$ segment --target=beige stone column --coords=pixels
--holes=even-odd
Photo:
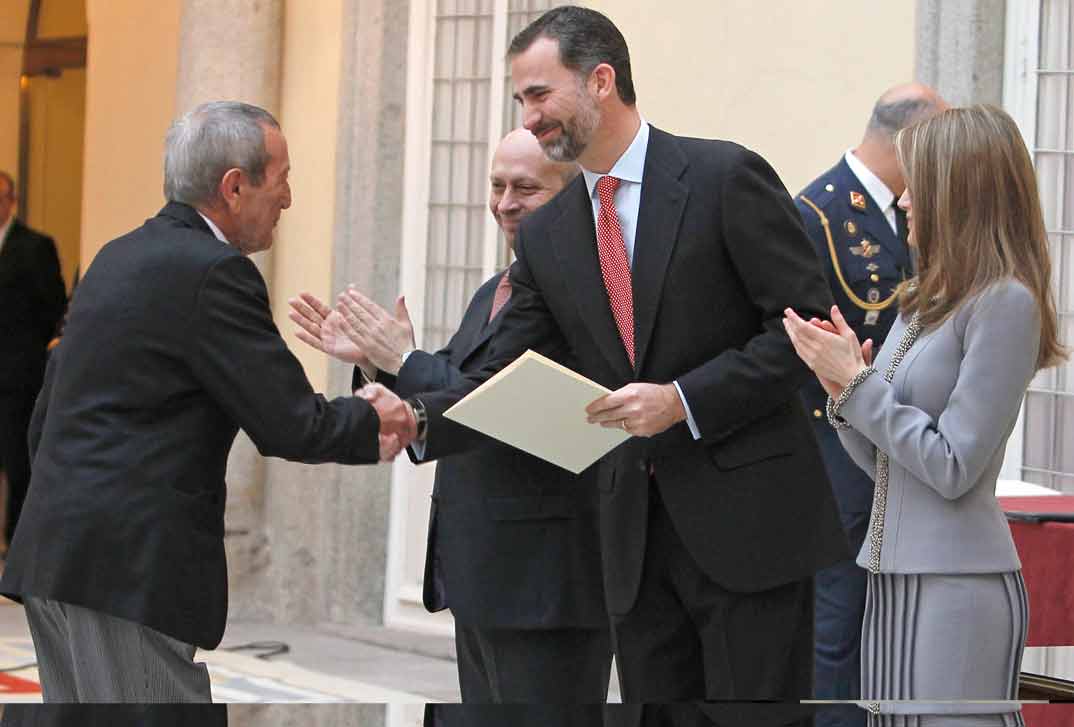
[[[340,92],[333,276],[333,289],[340,290],[352,282],[378,300],[392,301],[399,292],[402,247],[403,169],[410,3],[399,0],[345,0],[343,4],[343,62]],[[324,548],[331,575],[325,582],[325,605],[329,621],[353,627],[360,638],[370,638],[363,628],[383,623],[390,501],[391,467],[337,468],[337,480],[324,494],[340,505],[328,511],[331,519]],[[349,391],[352,369],[333,361],[328,368],[329,391],[339,394]]]
[[[331,255],[329,294],[353,282],[379,300],[392,300],[398,291],[401,251],[407,44],[409,39],[409,5],[402,0],[319,0],[315,3],[288,2],[284,59],[283,123],[294,136],[292,155],[295,204],[289,215],[306,215],[310,206],[331,215],[331,246],[318,246],[316,254]],[[378,643],[399,644],[398,634],[382,634],[390,499],[391,466],[304,465],[273,458],[267,462],[264,525],[271,547],[271,562],[233,590],[233,616],[314,625],[331,632]],[[325,72],[325,63],[339,63],[337,87],[320,92],[338,94],[334,100],[308,101],[295,82]],[[327,396],[349,394],[352,368],[333,361],[328,364]],[[320,159],[327,180],[302,180],[310,160]],[[285,243],[309,250],[298,227],[286,231]],[[329,155],[310,142],[311,128],[333,145]],[[325,45],[316,53],[310,53],[311,35]],[[307,227],[324,235],[324,224]],[[276,262],[296,259],[281,253]],[[332,24],[333,32],[313,35]],[[422,637],[412,648],[419,648],[428,638]]]
[[[283,35],[284,0],[183,0],[180,30],[178,72],[176,87],[176,115],[183,113],[201,103],[214,100],[237,100],[257,105],[278,116],[280,102],[280,76]],[[228,466],[227,536],[225,540],[233,589],[268,564],[268,544],[264,532],[263,515],[265,495],[265,462],[247,436],[241,431],[230,454]],[[270,287],[272,282],[271,250],[252,257]]]
[[[917,0],[916,15],[915,79],[933,86],[953,105],[966,105],[976,103],[1002,104],[1003,83],[1006,0]]]
[[[280,101],[280,76],[283,36],[284,0],[183,0],[181,20],[176,105],[177,116],[201,103],[217,100],[234,100],[255,104],[278,116]],[[271,251],[252,256],[267,281],[271,285]]]

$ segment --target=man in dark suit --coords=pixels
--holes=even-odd
[[[228,610],[224,540],[225,461],[240,426],[264,455],[308,462],[372,463],[394,456],[414,425],[413,411],[390,392],[381,391],[376,407],[361,398],[326,399],[315,393],[273,323],[264,281],[247,254],[270,247],[276,221],[291,202],[286,142],[275,119],[265,111],[245,104],[220,102],[200,106],[177,121],[167,135],[165,159],[165,208],[141,227],[105,245],[82,279],[60,344],[53,351],[30,427],[33,479],[0,586],[0,593],[24,600],[46,702],[163,702],[210,701],[206,667],[192,662],[196,647],[213,648],[220,642]]]
[[[846,152],[836,165],[805,187],[795,201],[825,271],[834,298],[861,342],[871,338],[878,351],[897,315],[895,287],[913,275],[912,256],[907,244],[906,214],[896,204],[906,185],[897,161],[892,137],[902,128],[947,108],[933,89],[920,84],[905,84],[887,90],[876,102],[860,145]],[[852,558],[826,568],[815,576],[815,695],[818,699],[853,700],[860,696],[860,645],[865,606],[866,572],[852,560],[865,539],[873,498],[873,480],[851,461],[824,414],[827,396],[814,376],[800,391],[819,443],[851,549]],[[851,707],[820,710],[816,723],[826,725],[865,725],[865,711]]]
[[[549,704],[539,718],[544,721],[554,704],[604,703],[607,695],[611,658],[611,646],[600,572],[596,482],[593,471],[579,477],[491,438],[480,448],[438,461],[430,518],[423,597],[430,612],[450,608],[454,618],[458,671],[463,702]],[[457,330],[445,348],[433,354],[413,349],[413,328],[402,298],[393,316],[358,292],[349,292],[364,312],[348,329],[354,344],[338,357],[362,366],[366,379],[381,382],[401,396],[451,385],[468,373],[479,372],[487,363],[490,343],[511,304],[511,286],[505,270],[486,280],[473,297]],[[520,128],[507,135],[496,148],[490,171],[490,210],[512,248],[521,220],[551,199],[578,173],[577,165],[549,161],[530,132]],[[291,319],[301,326],[298,336],[320,350],[331,349],[324,329],[335,323],[330,308],[306,294],[292,303]],[[501,724],[502,713],[488,710],[453,711],[468,724]],[[566,726],[591,716],[580,710],[565,710],[555,722]],[[355,389],[362,386],[356,369]],[[521,709],[520,720],[532,713]]]
[[[8,173],[0,171],[0,465],[6,474],[8,486],[7,515],[5,526],[6,543],[10,544],[24,501],[31,474],[29,454],[26,439],[33,406],[44,375],[47,345],[56,332],[67,299],[56,248],[52,239],[25,226],[13,215],[17,200],[14,181]]]
[[[529,348],[562,360],[565,350],[579,372],[614,391],[588,407],[591,420],[635,435],[601,461],[598,476],[604,577],[623,698],[629,702],[668,702],[707,699],[797,699],[809,696],[812,684],[812,574],[848,554],[817,445],[796,392],[810,374],[798,361],[779,319],[789,305],[819,317],[829,315],[831,297],[797,211],[775,172],[757,155],[733,143],[676,137],[645,124],[637,111],[626,42],[608,18],[587,8],[562,7],[549,11],[514,38],[509,51],[515,95],[523,106],[524,123],[553,160],[578,160],[584,173],[523,223],[516,241],[517,260],[510,271],[514,300],[492,342],[488,367],[448,389],[415,396],[427,459],[471,447],[475,436],[441,416],[448,407]]]

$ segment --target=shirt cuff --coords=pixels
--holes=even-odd
[[[368,375],[364,369],[358,365],[358,369],[360,376],[361,387],[375,383],[379,370],[373,367],[372,376]]]
[[[410,451],[419,462],[424,460],[426,445],[426,443],[423,439],[422,441],[414,440],[409,446]]]
[[[695,440],[701,440],[701,434],[693,417],[692,413],[681,388],[676,380],[673,383],[686,413],[686,421],[692,435]]]

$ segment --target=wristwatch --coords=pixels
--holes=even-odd
[[[426,438],[428,419],[425,406],[420,399],[411,397],[404,400],[410,405],[414,413],[416,422],[416,439],[421,442]]]

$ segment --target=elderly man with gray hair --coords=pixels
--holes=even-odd
[[[247,254],[269,248],[280,213],[291,205],[287,144],[276,120],[262,109],[240,103],[220,102],[201,105],[175,122],[166,138],[165,189],[168,205],[141,227],[107,244],[89,267],[72,302],[64,337],[51,357],[29,429],[34,467],[30,490],[0,585],[0,592],[23,602],[36,649],[45,702],[178,702],[211,700],[207,670],[193,661],[196,647],[214,649],[222,638],[227,612],[227,579],[223,544],[227,454],[240,427],[264,455],[311,463],[367,464],[394,457],[416,428],[412,408],[384,389],[367,400],[350,396],[329,401],[314,391],[274,325],[264,281]]]

